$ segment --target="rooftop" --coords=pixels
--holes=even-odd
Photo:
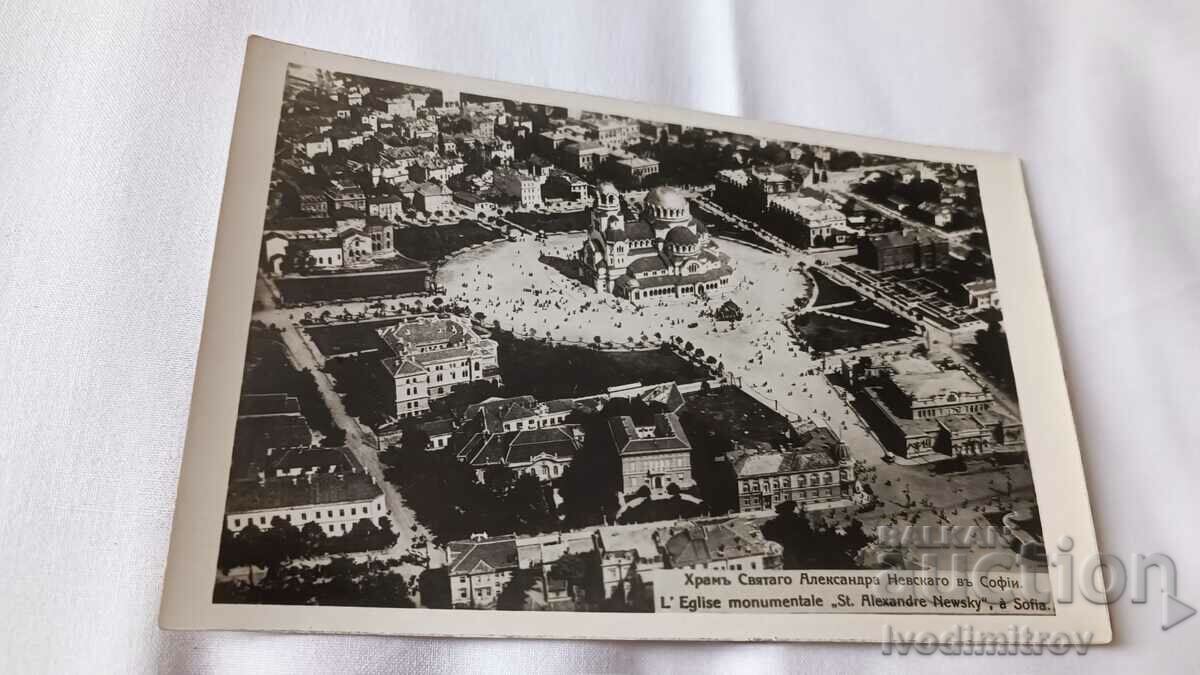
[[[897,374],[891,378],[897,387],[907,395],[916,399],[923,399],[951,393],[973,395],[984,394],[984,389],[962,370],[948,370],[931,373],[919,373]]]
[[[451,542],[448,547],[449,551],[448,573],[452,576],[457,575],[490,573],[498,570],[515,569],[518,565],[518,552],[515,535],[503,536],[477,540],[467,540]]]
[[[364,473],[345,474],[317,474],[301,477],[268,478],[261,483],[251,480],[238,480],[230,484],[226,504],[226,514],[233,514],[275,509],[368,501],[380,496],[383,491]]]

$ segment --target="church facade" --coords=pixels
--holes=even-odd
[[[656,298],[709,297],[722,294],[730,288],[733,270],[730,258],[718,248],[703,223],[692,217],[687,199],[678,189],[658,186],[648,193],[643,204],[641,218],[627,223],[620,204],[620,194],[611,183],[602,183],[597,189],[591,213],[587,239],[579,251],[578,258],[584,281],[598,290],[636,301]]]

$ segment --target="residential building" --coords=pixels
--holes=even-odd
[[[659,171],[660,165],[658,161],[653,159],[637,157],[616,160],[615,165],[622,177],[632,184],[639,184],[648,177],[657,174]]]
[[[469,320],[452,315],[418,317],[378,330],[380,337],[395,355],[384,359],[383,363],[395,381],[397,417],[406,417],[424,414],[429,408],[429,400],[446,396],[459,384],[479,380],[500,381],[496,341],[476,335]]]
[[[387,192],[379,192],[367,198],[367,215],[389,220],[396,220],[403,216],[405,205],[404,199],[399,193]]]
[[[691,469],[691,444],[675,413],[661,413],[655,415],[653,424],[646,426],[636,425],[631,417],[625,416],[609,419],[608,424],[613,445],[621,459],[622,491],[627,494],[635,492],[644,486],[649,488],[653,497],[665,496],[670,485],[674,484],[682,490],[694,485]]]
[[[599,290],[634,300],[667,297],[711,296],[728,290],[733,271],[729,257],[723,253],[709,235],[704,223],[692,217],[687,199],[678,189],[666,187],[655,188],[648,193],[642,205],[642,218],[627,224],[620,203],[620,194],[611,183],[602,183],[598,189],[591,212],[588,237],[577,255],[585,282]]]
[[[313,217],[326,217],[329,213],[329,203],[325,194],[321,192],[309,191],[303,191],[298,194],[298,204],[301,214]]]
[[[657,571],[664,568],[663,553],[656,538],[657,528],[643,526],[616,526],[597,528],[593,535],[595,550],[599,552],[600,574],[606,597],[610,597],[619,585],[624,581],[626,590],[633,573],[639,575],[644,583],[654,584]]]
[[[730,464],[734,473],[737,493],[736,501],[739,512],[771,510],[787,500],[800,505],[815,504],[853,497],[855,476],[852,463],[844,443],[828,428],[819,426],[806,431],[793,446],[779,450],[771,449],[760,451],[749,449],[735,453]]]
[[[350,179],[334,179],[325,193],[328,203],[329,212],[334,213],[344,210],[350,210],[362,213],[366,212],[367,202],[365,193],[359,185]]]
[[[782,548],[778,543],[766,540],[759,529],[748,521],[735,519],[717,523],[688,524],[663,530],[656,533],[666,569],[683,569],[755,571],[768,569],[767,561],[780,559]]]
[[[588,137],[611,149],[615,150],[640,140],[640,134],[637,121],[629,118],[613,117],[603,117],[584,120],[581,124],[586,129]]]
[[[448,546],[447,572],[449,579],[452,606],[456,608],[490,608],[495,606],[496,600],[519,566],[519,560],[516,537],[512,535],[490,538],[485,535],[479,535],[468,540],[451,542]]]
[[[792,219],[807,231],[810,244],[816,246],[831,245],[856,235],[848,226],[846,215],[828,200],[823,201],[810,194],[800,193],[782,193],[768,196],[768,209]]]
[[[559,170],[551,170],[544,185],[544,195],[553,198],[559,198],[569,201],[585,202],[588,198],[589,188],[587,183],[575,175]]]
[[[515,472],[533,475],[543,482],[559,478],[573,459],[584,438],[578,426],[566,424],[566,418],[575,406],[571,399],[558,399],[538,403],[531,395],[507,398],[494,397],[467,407],[462,416],[464,423],[456,444],[456,456],[474,468],[480,481],[484,481],[490,471],[505,467]]]
[[[501,193],[516,200],[519,208],[530,208],[542,205],[542,180],[524,170],[513,168],[501,168],[494,171],[493,186]]]
[[[903,230],[870,235],[860,240],[858,254],[860,263],[869,268],[883,272],[902,270],[913,270],[934,269],[949,260],[949,245],[947,241],[935,236],[908,230]]]
[[[980,309],[1000,308],[998,289],[994,279],[983,279],[962,284],[963,293],[968,307]]]
[[[610,151],[608,147],[594,141],[571,142],[562,146],[561,151],[570,169],[580,171],[592,171],[609,158]]]
[[[310,158],[320,154],[324,154],[328,155],[332,154],[333,148],[332,140],[328,136],[317,133],[305,137],[295,145],[295,149]]]
[[[413,203],[416,208],[427,214],[432,214],[436,212],[446,212],[450,210],[454,202],[452,191],[442,185],[434,183],[426,183],[420,185],[415,191]]]

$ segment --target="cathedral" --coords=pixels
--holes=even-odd
[[[702,222],[692,218],[687,199],[678,189],[658,186],[649,192],[644,201],[640,219],[627,223],[622,212],[619,191],[610,183],[602,183],[596,190],[587,238],[579,253],[579,261],[585,282],[597,289],[635,301],[660,297],[711,297],[728,291],[733,270],[728,256],[720,251]]]

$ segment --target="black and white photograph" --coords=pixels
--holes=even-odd
[[[996,550],[1016,557],[1023,569],[1046,572],[1046,549],[1006,327],[1020,307],[997,283],[989,238],[1001,224],[987,222],[976,166],[875,153],[585,108],[395,81],[296,62],[286,68],[268,192],[258,221],[233,224],[262,230],[232,448],[228,478],[219,549],[212,585],[213,603],[575,612],[662,612],[655,589],[664,573],[684,571],[917,570],[948,566],[952,553],[973,561]],[[890,529],[923,527],[988,532],[964,544],[883,536]],[[1053,615],[1050,602],[1029,610]]]

